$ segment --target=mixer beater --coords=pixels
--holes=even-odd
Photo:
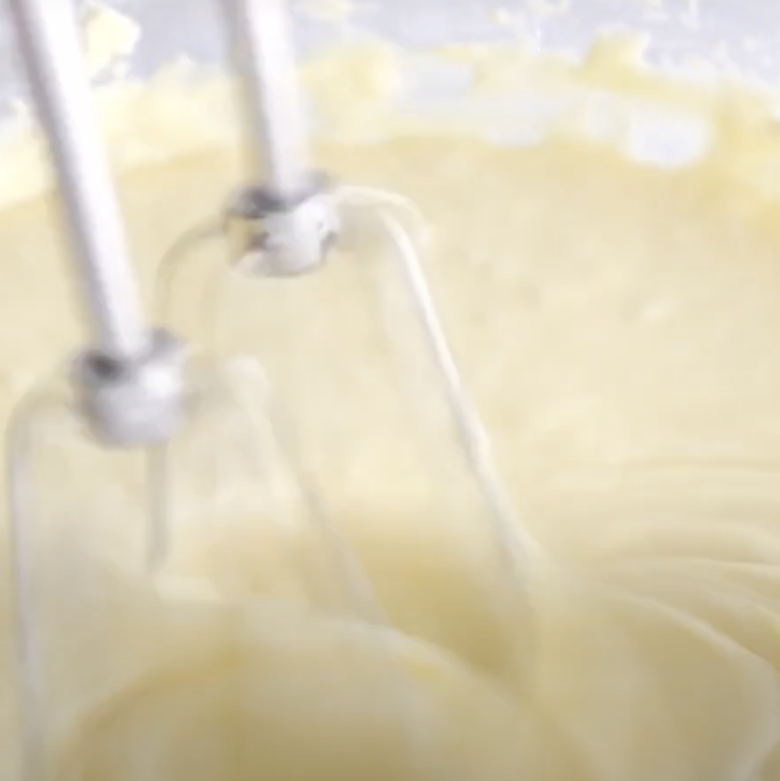
[[[223,213],[213,226],[203,225],[192,230],[164,257],[158,280],[158,301],[163,315],[167,314],[173,280],[191,248],[204,240],[222,237],[228,245],[230,270],[254,277],[293,277],[318,270],[327,260],[331,249],[338,243],[351,208],[372,210],[391,246],[439,378],[460,448],[486,502],[495,536],[508,570],[519,575],[530,557],[538,555],[537,545],[523,531],[493,461],[487,434],[467,393],[436,310],[416,245],[415,234],[423,241],[427,240],[426,222],[414,204],[401,195],[368,187],[341,184],[324,173],[312,172],[307,163],[306,122],[297,84],[289,21],[283,0],[248,1],[223,0],[222,6],[243,91],[245,123],[251,134],[250,152],[255,181],[231,194]],[[410,217],[414,225],[411,231],[404,226]]]
[[[69,231],[73,264],[80,283],[94,343],[77,355],[70,368],[70,394],[51,393],[47,386],[23,399],[8,430],[10,512],[25,781],[39,781],[47,776],[44,700],[38,658],[29,533],[33,503],[30,472],[31,444],[36,422],[46,409],[64,405],[85,426],[92,440],[107,448],[145,450],[149,495],[145,566],[153,577],[162,573],[171,546],[171,510],[169,478],[170,447],[209,400],[215,385],[228,385],[252,432],[256,426],[251,404],[258,401],[274,434],[277,450],[295,477],[309,517],[323,540],[355,609],[365,620],[385,623],[381,609],[355,557],[338,534],[296,442],[295,434],[256,361],[203,366],[196,351],[170,331],[146,326],[119,209],[91,113],[89,86],[85,79],[72,4],[45,0],[9,0],[35,103],[46,132],[58,180],[61,208]],[[439,377],[460,448],[490,512],[492,530],[508,574],[520,582],[524,564],[537,553],[534,543],[525,537],[492,460],[487,437],[461,381],[429,291],[414,239],[398,212],[412,215],[421,233],[425,227],[413,204],[394,194],[339,184],[309,169],[304,114],[297,86],[290,31],[282,0],[223,0],[222,4],[243,89],[246,124],[251,134],[252,180],[231,196],[218,224],[186,233],[162,261],[156,294],[165,317],[174,276],[198,241],[221,239],[228,244],[231,262],[225,273],[241,272],[255,277],[294,277],[321,268],[340,236],[345,209],[371,207],[392,246]]]

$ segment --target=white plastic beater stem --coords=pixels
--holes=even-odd
[[[305,115],[301,92],[297,77],[295,52],[292,41],[292,28],[285,0],[221,0],[232,49],[234,64],[240,78],[247,123],[251,137],[249,147],[254,174],[259,182],[266,181],[274,194],[282,198],[297,198],[307,185],[310,172]]]
[[[97,346],[111,358],[130,359],[145,351],[148,337],[144,326],[136,278],[129,258],[123,223],[107,160],[103,154],[95,121],[86,67],[81,50],[78,25],[72,0],[8,0],[36,107],[48,138],[50,151],[59,181],[61,207],[70,233],[73,261],[77,268]]]

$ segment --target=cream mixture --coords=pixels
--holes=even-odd
[[[417,56],[417,65],[469,69],[474,85],[466,113],[446,105],[414,119],[397,98],[415,59],[377,42],[324,56],[304,69],[323,123],[317,163],[346,181],[400,192],[420,206],[433,231],[424,257],[441,313],[525,525],[546,551],[519,592],[508,589],[480,502],[454,447],[401,285],[380,239],[367,229],[319,275],[294,281],[231,281],[219,350],[262,356],[292,415],[339,525],[355,547],[390,618],[394,633],[349,618],[349,604],[339,600],[325,550],[284,485],[276,505],[269,497],[273,474],[253,472],[229,412],[207,419],[180,447],[175,574],[204,591],[171,592],[160,602],[137,568],[143,502],[139,458],[95,453],[56,415],[42,427],[36,549],[53,747],[67,779],[340,779],[634,781],[780,778],[780,360],[780,240],[777,129],[768,95],[732,84],[687,82],[644,71],[625,41],[603,40],[582,63],[512,51],[461,49]],[[149,286],[160,259],[179,233],[213,214],[240,176],[229,89],[181,64],[149,85],[117,84],[97,95],[121,185],[133,249]],[[7,327],[0,332],[0,414],[4,419],[23,390],[54,367],[81,339],[39,139],[26,129],[8,135],[0,159],[0,304]],[[180,287],[173,320],[185,334],[209,337],[204,298],[221,258],[219,246],[196,253]],[[12,703],[10,637],[6,629],[0,659],[0,778],[15,778],[17,741]],[[224,494],[215,506],[204,457],[216,443],[226,454]],[[531,110],[540,92],[558,101],[554,111]],[[649,123],[660,146],[642,135]]]

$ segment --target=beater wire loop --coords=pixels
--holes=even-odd
[[[336,193],[339,203],[361,207],[373,207],[385,232],[393,245],[397,263],[414,306],[415,315],[422,328],[429,353],[439,374],[460,447],[487,503],[496,540],[511,572],[521,577],[529,563],[542,557],[541,547],[523,528],[495,464],[488,435],[467,391],[438,315],[415,241],[425,245],[429,240],[430,234],[423,214],[411,200],[398,194],[371,187],[345,186]],[[411,232],[393,212],[396,208],[413,221]]]
[[[366,573],[330,513],[316,479],[310,472],[303,458],[296,431],[266,376],[260,363],[254,360],[235,360],[226,366],[236,400],[252,417],[256,414],[251,400],[254,393],[259,396],[273,435],[275,445],[282,459],[292,474],[305,506],[307,517],[317,533],[332,563],[336,578],[342,582],[342,588],[357,617],[369,623],[390,627],[390,621],[386,615]],[[260,422],[255,420],[255,426],[259,427]]]
[[[223,232],[223,222],[215,220],[194,227],[184,232],[167,250],[160,263],[157,273],[155,285],[155,311],[161,324],[167,322],[170,316],[173,289],[179,273],[187,264],[192,251],[207,243],[219,238]]]
[[[148,494],[149,510],[145,540],[144,560],[147,573],[153,577],[158,574],[168,558],[171,544],[172,506],[171,494],[170,445],[166,443],[148,448],[144,451],[144,459],[146,474],[146,483]]]
[[[437,312],[417,247],[430,241],[429,227],[422,213],[413,201],[399,194],[372,187],[340,185],[333,194],[334,207],[371,208],[393,247],[395,259],[414,307],[414,314],[422,329],[428,351],[440,378],[459,446],[488,506],[493,532],[507,567],[512,574],[521,578],[528,565],[542,557],[541,547],[523,528],[494,460],[487,433],[465,386]],[[267,413],[283,457],[298,479],[308,510],[322,532],[331,529],[325,537],[332,536],[333,524],[327,520],[327,511],[311,476],[307,474],[292,429],[276,401],[266,395]],[[166,314],[176,271],[183,266],[182,257],[197,245],[215,238],[224,230],[224,224],[215,221],[187,232],[168,253],[158,276],[158,308]],[[207,294],[212,300],[208,319],[214,344],[218,342],[223,278],[208,284]],[[354,576],[354,568],[340,555],[338,559]],[[354,593],[364,593],[361,601],[372,602],[362,587]],[[358,581],[350,575],[354,588]]]
[[[476,478],[490,509],[494,531],[511,568],[521,575],[524,566],[541,554],[538,544],[524,532],[493,459],[488,435],[467,392],[439,318],[418,253],[408,233],[398,220],[385,209],[380,209],[379,217],[396,248],[398,261],[416,309],[416,315],[422,327],[432,359],[440,375],[455,429],[462,450]]]
[[[35,622],[38,612],[35,604],[34,565],[32,561],[32,530],[34,522],[34,493],[32,467],[36,422],[52,410],[71,410],[66,395],[45,387],[41,390],[34,390],[25,395],[12,413],[6,432],[6,448],[8,469],[9,525],[9,542],[14,653],[17,669],[17,703],[21,736],[21,765],[20,776],[23,781],[45,781],[47,762],[42,663],[39,657],[41,645],[36,633]]]

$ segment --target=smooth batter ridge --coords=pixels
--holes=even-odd
[[[226,406],[203,418],[180,446],[175,481],[177,535],[171,580],[162,598],[139,572],[143,503],[141,458],[96,452],[59,415],[47,421],[37,465],[41,489],[35,533],[51,735],[62,778],[86,780],[379,779],[589,781],[724,781],[778,778],[780,619],[780,363],[773,359],[780,327],[780,280],[776,134],[771,95],[756,88],[663,76],[637,65],[635,43],[605,38],[580,62],[522,51],[460,48],[411,56],[375,40],[331,53],[303,68],[321,124],[317,162],[346,181],[401,192],[415,201],[432,225],[426,268],[466,379],[482,411],[523,522],[546,551],[521,591],[508,590],[479,498],[458,455],[391,256],[371,230],[358,231],[358,251],[338,253],[321,274],[289,282],[234,280],[228,289],[220,350],[261,356],[296,422],[308,458],[390,618],[394,633],[358,620],[333,575],[331,560],[279,461],[270,458],[260,474],[246,447],[247,421]],[[98,104],[118,170],[132,244],[146,284],[176,236],[213,215],[241,174],[229,85],[181,62],[147,86],[125,82],[99,91]],[[0,158],[0,306],[13,326],[0,333],[0,414],[80,342],[39,139],[20,125],[8,131]],[[173,320],[197,339],[209,336],[203,298],[225,253],[206,245],[183,274]],[[0,666],[0,779],[17,777],[8,605]],[[467,97],[427,102],[421,86],[447,78],[472,84]],[[211,481],[214,451],[225,454],[218,502]]]

